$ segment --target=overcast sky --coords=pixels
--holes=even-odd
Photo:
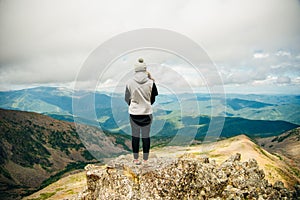
[[[300,93],[300,0],[193,0],[145,1],[141,0],[131,1],[119,1],[109,0],[105,1],[51,0],[0,0],[0,90],[8,90],[43,85],[51,85],[72,86],[85,61],[89,56],[99,45],[117,35],[125,32],[143,28],[158,28],[171,30],[183,34],[203,47],[216,66],[227,92],[276,93]],[[174,62],[170,62],[172,56],[161,57],[159,66],[168,66],[174,73],[168,73],[167,79],[172,80],[179,76],[195,87],[204,87],[203,82],[197,81],[200,77],[194,77],[191,68],[179,59],[174,58]],[[113,87],[120,81],[117,73],[101,80],[99,88]],[[118,66],[122,65],[131,66],[134,59],[128,59],[124,61],[121,57]],[[166,77],[158,75],[163,73],[158,69],[152,73],[157,75],[157,82]],[[116,71],[126,73],[127,67],[121,69]],[[151,52],[146,57],[151,64]]]

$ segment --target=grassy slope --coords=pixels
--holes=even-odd
[[[300,164],[300,128],[298,128],[289,131],[285,133],[278,136],[271,137],[265,138],[257,138],[258,144],[260,145],[270,152],[279,156],[291,167],[294,172],[300,176],[300,172],[299,168]]]
[[[75,196],[76,196],[78,192],[82,191],[86,184],[86,179],[85,172],[79,172],[74,174],[66,176],[54,183],[53,183],[45,188],[29,196],[24,198],[24,200],[34,200],[53,199],[70,199]]]
[[[273,184],[276,180],[282,180],[287,187],[293,187],[296,181],[300,182],[300,177],[293,170],[280,156],[272,154],[260,147],[245,135],[241,135],[235,137],[210,144],[204,144],[184,147],[174,146],[168,146],[161,148],[156,147],[152,149],[150,159],[154,156],[157,157],[179,157],[187,153],[200,158],[207,155],[210,159],[214,159],[219,164],[226,160],[231,155],[237,153],[241,153],[242,157],[242,161],[246,161],[252,158],[256,159],[259,165],[264,171],[267,179]],[[27,200],[32,199],[43,199],[43,196],[52,195],[49,199],[69,199],[77,195],[76,193],[84,189],[86,182],[84,171],[79,173],[69,176],[58,181],[59,182],[54,183],[40,191],[31,195],[25,199]]]

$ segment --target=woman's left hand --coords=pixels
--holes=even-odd
[[[151,76],[150,72],[147,71],[148,78],[154,81],[156,80]]]

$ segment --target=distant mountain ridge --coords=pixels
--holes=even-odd
[[[225,105],[226,110],[220,110],[219,115],[225,117],[225,122],[221,137],[230,137],[240,134],[246,134],[250,136],[261,136],[265,137],[279,134],[297,127],[300,123],[300,100],[298,96],[293,95],[289,96],[277,95],[248,95],[228,94],[226,100],[217,98],[213,99],[209,94],[199,94],[179,94],[178,95],[160,94],[157,98],[155,105],[160,105],[154,108],[155,123],[153,125],[153,130],[155,130],[157,124],[164,124],[160,132],[155,133],[157,137],[172,137],[181,129],[185,129],[185,132],[194,132],[194,125],[199,126],[196,134],[197,139],[202,139],[207,133],[209,123],[212,119],[216,119],[220,116],[210,116],[212,109],[219,110],[216,108],[212,107],[211,101],[215,101],[214,106],[221,106]],[[74,91],[65,88],[45,87],[38,87],[29,89],[16,91],[0,92],[0,107],[7,109],[30,111],[41,113],[52,117],[56,119],[73,122],[72,98],[78,99],[82,102],[88,102],[92,99],[95,104],[95,108],[87,107],[85,112],[90,113],[95,112],[98,121],[75,116],[80,122],[89,125],[96,126],[100,125],[102,129],[110,132],[121,133],[130,133],[130,128],[128,118],[128,108],[125,102],[122,94],[114,94],[83,91]],[[186,105],[193,105],[197,104],[199,107],[199,112],[189,116],[180,111],[180,105],[178,98],[182,99],[182,103]],[[191,113],[196,109],[192,106],[188,106],[187,113]],[[193,120],[195,124],[183,123],[183,122]]]
[[[70,170],[84,167],[88,163],[98,162],[90,152],[98,157],[109,157],[113,155],[119,155],[127,152],[129,148],[123,142],[121,146],[113,135],[107,135],[95,127],[91,127],[84,125],[76,125],[85,130],[86,136],[93,138],[95,145],[94,149],[88,151],[80,138],[73,123],[56,120],[47,116],[31,112],[15,111],[0,109],[0,135],[1,139],[0,144],[0,186],[1,192],[0,199],[19,199],[20,195],[46,185]]]
[[[234,99],[227,99],[226,101],[227,105],[229,105],[232,109],[236,111],[236,110],[240,110],[244,108],[253,108],[258,109],[263,108],[269,106],[274,106],[274,104],[272,104],[260,102],[249,100],[240,99],[236,98],[232,98]]]
[[[233,117],[238,117],[253,120],[268,120],[275,121],[280,120],[300,125],[300,95],[259,95],[255,94],[251,95],[235,94],[226,94],[226,100],[216,97],[213,98],[210,94],[204,94],[197,93],[193,94],[180,94],[176,95],[172,94],[160,94],[157,98],[157,104],[164,105],[156,110],[155,108],[155,113],[164,112],[164,114],[169,111],[178,110],[179,106],[178,98],[182,99],[186,104],[199,106],[200,113],[198,115],[210,116],[212,109],[218,109],[211,106],[216,106],[220,105],[225,106],[225,110],[221,110],[217,115],[212,117],[222,116]],[[86,98],[88,95],[95,99],[95,106],[96,112],[99,118],[104,117],[101,113],[108,113],[106,116],[112,115],[108,112],[112,105],[121,113],[123,112],[127,113],[127,106],[124,100],[123,94],[116,94],[82,91],[74,91],[70,89],[54,87],[38,87],[29,89],[1,92],[0,93],[0,108],[15,110],[29,111],[51,115],[59,115],[70,116],[73,114],[72,105],[72,101],[73,95],[77,95],[76,98]],[[215,101],[214,105],[211,105],[212,101]],[[193,106],[187,109],[195,109]]]

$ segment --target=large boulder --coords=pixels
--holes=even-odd
[[[279,181],[272,185],[265,178],[263,170],[259,169],[257,162],[253,159],[246,162],[240,162],[241,155],[237,154],[232,156],[220,165],[206,157],[202,159],[196,158],[190,155],[186,155],[179,158],[151,158],[147,164],[138,165],[134,165],[131,161],[129,156],[122,156],[112,161],[106,166],[98,166],[90,165],[86,167],[87,173],[87,189],[79,195],[79,199],[85,200],[106,199],[129,199],[188,199],[297,199],[296,194],[284,187],[283,183]]]

